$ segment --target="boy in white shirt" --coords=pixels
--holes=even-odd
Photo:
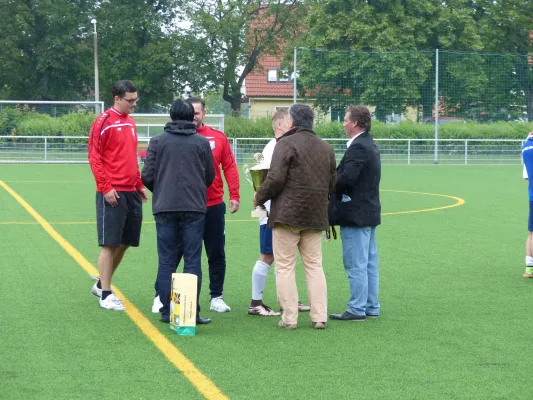
[[[262,316],[278,316],[281,314],[273,310],[262,302],[262,295],[265,287],[269,270],[274,261],[272,242],[272,231],[267,225],[268,217],[259,218],[260,230],[260,256],[253,269],[252,276],[252,298],[251,303],[248,309],[248,314]],[[269,166],[272,158],[277,139],[290,129],[290,123],[288,109],[278,109],[274,114],[272,118],[272,122],[275,138],[268,143],[263,150],[263,165]],[[298,311],[309,311],[310,307],[300,302],[298,302]],[[268,212],[270,210],[270,199],[264,205]]]

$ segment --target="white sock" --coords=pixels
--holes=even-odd
[[[268,273],[270,266],[263,262],[258,260],[255,265],[252,274],[252,300],[262,300],[262,295],[266,284]]]
[[[526,266],[529,267],[533,267],[533,257],[527,256],[526,255],[525,262]]]

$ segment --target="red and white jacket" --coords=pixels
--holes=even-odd
[[[224,195],[224,188],[220,168],[221,165],[229,190],[230,200],[240,201],[239,190],[240,186],[238,170],[229,140],[224,133],[203,124],[201,128],[197,129],[197,132],[208,139],[211,147],[216,175],[214,180],[207,190],[207,206],[210,207],[222,203]]]
[[[112,107],[100,115],[92,124],[89,138],[88,153],[88,158],[96,183],[96,191],[105,194],[112,190],[131,192],[140,190],[144,187],[141,180],[137,157],[137,135],[135,121],[129,116]]]

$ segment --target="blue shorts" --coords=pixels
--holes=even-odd
[[[529,211],[528,226],[528,230],[529,232],[533,232],[533,201],[529,201]]]
[[[264,225],[260,225],[260,253],[263,254],[273,254],[272,237],[272,229],[270,228],[265,224]]]

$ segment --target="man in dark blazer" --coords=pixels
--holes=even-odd
[[[379,187],[381,175],[380,153],[370,133],[371,125],[371,116],[367,107],[352,104],[347,109],[344,119],[344,129],[348,138],[347,149],[337,169],[337,177],[334,195],[330,197],[329,215],[330,225],[340,225],[340,233],[342,241],[344,267],[347,273],[350,287],[351,297],[348,303],[347,311],[341,314],[331,314],[330,318],[336,320],[363,321],[367,318],[378,318],[380,310],[378,298],[379,283],[378,260],[375,235],[376,226],[380,224],[381,207],[379,197]]]

